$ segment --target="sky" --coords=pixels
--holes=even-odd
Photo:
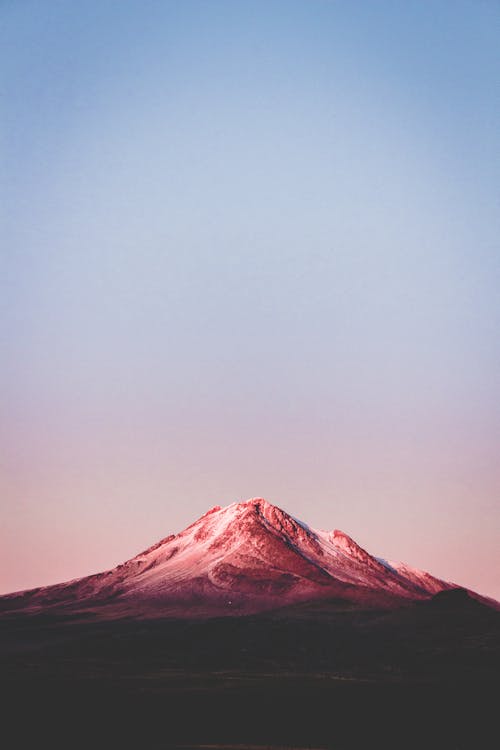
[[[170,533],[179,531],[209,508],[260,495],[317,528],[342,529],[373,554],[405,562],[500,599],[500,194],[500,4],[494,1],[230,0],[41,2],[6,0],[0,3],[0,550],[0,593],[48,584],[111,568]]]

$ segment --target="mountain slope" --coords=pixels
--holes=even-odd
[[[335,599],[350,605],[390,607],[428,598],[439,592],[456,586],[399,563],[390,563],[372,556],[342,531],[316,531],[259,497],[246,502],[213,508],[179,534],[169,536],[113,570],[64,583],[0,597],[0,609],[38,611],[45,608],[61,610],[92,610],[97,607],[107,616],[132,615],[136,616],[167,615],[186,616],[249,613],[310,600]]]

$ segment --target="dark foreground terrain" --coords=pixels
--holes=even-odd
[[[103,617],[69,614],[5,615],[0,619],[0,680],[2,715],[2,746],[9,748],[81,747],[92,748],[335,748],[497,748],[500,743],[499,698],[500,676],[500,615],[458,591],[439,594],[434,600],[391,612],[356,610],[334,602],[295,607],[264,615],[191,621],[169,619],[108,621]]]

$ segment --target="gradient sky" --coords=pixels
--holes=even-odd
[[[193,520],[213,505],[261,495],[318,528],[342,528],[372,553],[406,562],[500,599],[500,216],[500,4],[491,0],[357,2],[352,0],[153,2],[145,0],[3,1],[0,6],[1,396],[0,431],[1,493],[0,592],[52,583],[111,567]]]

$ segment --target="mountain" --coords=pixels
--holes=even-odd
[[[169,536],[112,570],[68,582],[0,597],[0,611],[27,611],[98,612],[105,617],[131,616],[148,617],[156,615],[195,616],[247,614],[305,602],[323,601],[336,602],[338,606],[354,606],[391,608],[430,598],[440,592],[459,587],[403,564],[386,561],[371,555],[342,531],[316,531],[260,497],[223,507],[214,507],[180,533]]]
[[[11,747],[93,747],[196,750],[204,748],[350,748],[438,748],[442,750],[490,746],[496,730],[500,667],[499,612],[475,600],[470,592],[407,566],[373,557],[342,531],[316,531],[261,498],[210,510],[181,533],[167,537],[114,570],[62,584],[0,597],[0,699],[2,707],[2,736],[12,737]]]

